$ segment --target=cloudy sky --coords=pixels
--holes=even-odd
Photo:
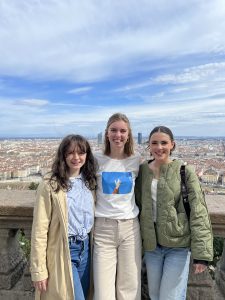
[[[0,0],[0,137],[60,137],[72,132],[93,136],[104,130],[107,119],[112,113],[123,112],[130,118],[134,134],[141,131],[145,136],[155,125],[165,125],[170,127],[175,135],[198,136],[225,136],[225,2],[221,0],[92,0]]]

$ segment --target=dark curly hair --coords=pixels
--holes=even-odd
[[[51,185],[57,193],[61,189],[68,191],[71,187],[69,179],[69,167],[67,166],[66,159],[67,154],[70,147],[73,144],[74,148],[83,153],[86,153],[86,159],[85,163],[81,168],[81,172],[86,186],[91,190],[96,190],[96,174],[97,164],[95,159],[92,153],[91,148],[87,140],[83,136],[71,134],[63,138],[63,139],[58,148],[54,161],[52,165],[52,173],[49,180]],[[54,187],[56,182],[56,188]]]

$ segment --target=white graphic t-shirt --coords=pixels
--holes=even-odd
[[[139,211],[135,201],[134,188],[135,180],[138,174],[140,162],[140,155],[138,154],[133,155],[125,159],[120,160],[111,158],[101,153],[95,153],[95,156],[98,162],[99,168],[97,174],[97,182],[98,186],[97,191],[97,200],[95,212],[95,217],[105,217],[115,219],[127,219],[134,218],[138,215]]]

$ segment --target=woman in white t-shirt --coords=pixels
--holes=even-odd
[[[140,161],[140,155],[134,154],[133,145],[133,139],[129,121],[125,115],[120,113],[115,113],[109,118],[105,132],[104,152],[95,154],[99,167],[97,174],[97,200],[95,212],[94,245],[93,258],[95,296],[95,300],[141,300],[141,241],[138,217],[139,210],[135,203],[134,188],[135,180],[138,174]]]

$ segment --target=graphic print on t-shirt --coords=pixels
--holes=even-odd
[[[104,194],[127,194],[131,192],[132,188],[133,181],[132,178],[132,173],[130,172],[102,172],[102,189]]]

